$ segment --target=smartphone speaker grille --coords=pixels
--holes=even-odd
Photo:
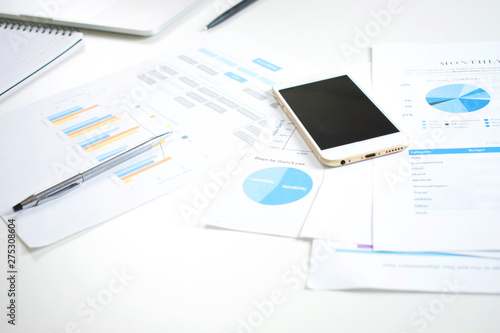
[[[396,152],[404,149],[401,147],[397,147],[399,148],[395,148],[391,150],[387,150],[386,153],[386,154]]]

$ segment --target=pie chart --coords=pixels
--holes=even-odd
[[[284,167],[272,167],[259,170],[254,172],[247,177],[243,183],[243,190],[248,198],[260,204],[269,205],[279,205],[291,203],[305,197],[311,191],[313,183],[312,178],[306,173],[296,168]]]
[[[452,113],[462,113],[473,112],[481,109],[488,105],[491,99],[490,95],[483,89],[473,85],[463,84],[449,84],[451,85],[446,85],[435,88],[428,92],[426,96],[426,100],[429,105],[439,110]]]

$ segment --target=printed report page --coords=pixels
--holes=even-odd
[[[374,187],[374,245],[376,250],[407,251],[421,251],[497,250],[500,239],[500,180],[498,172],[500,168],[500,101],[500,64],[497,57],[498,43],[467,43],[442,45],[388,44],[375,46],[373,50],[373,62],[374,88],[392,118],[400,125],[410,138],[410,148],[401,153],[374,161],[375,172]]]

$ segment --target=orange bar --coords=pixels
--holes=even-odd
[[[112,119],[103,123],[98,125],[94,124],[94,127],[90,126],[89,129],[86,130],[75,135],[72,134],[68,135],[70,138],[74,138],[78,136],[82,135],[98,128],[109,125],[110,124],[121,119],[119,116],[118,118]],[[109,117],[108,119],[110,119]]]
[[[156,166],[166,162],[172,159],[171,157],[168,157],[164,159],[148,166],[146,167],[136,171],[121,178],[121,179],[125,181],[125,180],[150,169]]]
[[[79,116],[75,115],[71,117],[66,119],[63,121],[57,123],[57,124],[54,123],[52,124],[59,125],[66,122],[77,118]]]
[[[99,105],[95,105],[93,106],[92,106],[74,113],[68,115],[64,117],[57,119],[51,122],[54,123],[52,124],[58,125],[58,124],[63,122],[66,118],[72,117],[76,115],[84,112],[94,108],[98,106]]]
[[[112,136],[101,141],[95,143],[84,148],[86,150],[93,148],[93,147],[101,145],[118,137],[126,134],[139,128],[139,126],[135,126],[137,127],[134,127],[119,133]]]
[[[115,116],[112,116],[112,117],[105,119],[91,125],[89,125],[74,132],[68,134],[69,137],[74,137],[89,131],[95,128],[99,127],[99,125],[114,121],[120,119]]]
[[[108,141],[92,148],[87,150],[88,152],[93,151],[107,145],[122,139],[130,135],[137,133],[137,131],[133,131],[128,133],[127,133],[110,141]],[[86,146],[85,150],[87,148]]]

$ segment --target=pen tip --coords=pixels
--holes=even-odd
[[[172,133],[172,131],[168,131],[170,132],[166,132],[158,136],[159,137],[167,137],[171,135]]]
[[[18,204],[13,207],[12,208],[14,212],[15,212],[19,211],[23,209],[22,205],[20,203]]]

